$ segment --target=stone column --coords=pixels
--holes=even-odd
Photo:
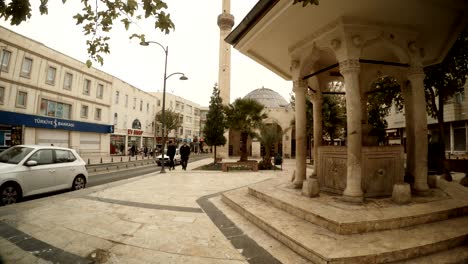
[[[467,151],[468,153],[468,121],[466,121],[465,124],[465,133],[466,137],[464,138],[466,138],[465,143],[466,144],[465,151]]]
[[[296,163],[295,178],[293,184],[295,188],[302,188],[302,184],[306,177],[306,163],[307,149],[306,122],[306,98],[305,98],[307,86],[307,81],[301,80],[295,80],[293,83],[293,90],[295,94],[295,106],[296,128]]]
[[[413,162],[414,170],[414,177],[415,179],[413,187],[417,194],[425,195],[429,190],[427,182],[427,159],[428,153],[427,130],[427,125],[426,104],[424,90],[424,80],[425,76],[422,67],[410,67],[408,74],[408,79],[411,84],[412,112],[413,112],[411,116],[413,125],[413,133],[412,138],[414,139],[412,160],[407,159],[407,162]]]
[[[362,161],[362,126],[361,122],[362,118],[362,110],[361,95],[359,87],[359,79],[360,65],[358,59],[350,59],[340,62],[340,72],[344,78],[346,94],[347,129],[347,172],[346,187],[343,193],[343,200],[354,202],[363,202],[363,192],[361,187]]]
[[[313,138],[314,136],[313,146],[314,150],[313,155],[314,160],[312,177],[316,177],[318,168],[317,164],[318,162],[318,149],[322,144],[323,127],[322,126],[322,113],[323,97],[321,91],[317,91],[316,93],[312,95],[313,111]]]
[[[454,133],[453,124],[454,123],[450,122],[450,154],[453,154],[454,150],[454,140],[455,142]]]
[[[415,157],[414,148],[414,135],[413,112],[413,96],[411,90],[411,84],[406,83],[408,84],[402,85],[402,91],[404,100],[405,114],[405,128],[404,128],[406,136],[406,167],[405,176],[410,178],[414,178],[414,155]]]

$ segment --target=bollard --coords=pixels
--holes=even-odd
[[[88,165],[92,164],[90,163],[90,159],[88,157]]]
[[[101,156],[100,162],[102,165],[103,161],[102,157]]]
[[[129,155],[129,160],[127,161],[131,161],[131,157]]]
[[[115,162],[113,161],[113,157],[111,157],[111,163]]]
[[[136,162],[138,159],[138,155],[136,155],[135,158]]]
[[[121,156],[120,162],[124,161],[123,160],[123,158]]]

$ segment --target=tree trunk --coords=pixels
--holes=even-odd
[[[214,164],[218,163],[217,162],[216,157],[216,144],[214,147]]]
[[[265,153],[264,162],[263,162],[266,169],[270,169],[272,168],[271,157],[271,148],[265,146]]]
[[[436,155],[438,156],[437,163],[437,174],[442,174],[445,179],[449,181],[453,181],[451,175],[449,171],[446,171],[444,164],[445,160],[445,142],[444,119],[444,94],[443,89],[439,89],[438,106],[438,110],[436,107],[436,113],[438,124],[439,150],[437,154]],[[435,100],[433,100],[433,103],[435,103]]]
[[[247,161],[247,144],[248,134],[243,132],[241,132],[241,139],[242,141],[241,148],[242,146],[241,153],[240,161]]]

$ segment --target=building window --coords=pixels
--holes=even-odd
[[[125,107],[128,107],[128,97],[129,99],[128,95],[125,95]]]
[[[132,129],[141,129],[141,122],[137,119],[135,119],[132,124]]]
[[[3,49],[1,60],[1,71],[8,72],[10,59],[11,55],[11,52],[7,50]]]
[[[191,136],[192,132],[191,130],[186,130],[186,135]]]
[[[98,84],[97,89],[97,98],[98,98],[102,99],[103,97],[104,85],[102,84]]]
[[[115,96],[115,104],[118,104],[119,102],[119,93],[120,95],[119,91],[116,91]]]
[[[89,110],[88,106],[84,105],[82,105],[80,114],[82,118],[88,118],[88,108]]]
[[[71,105],[48,100],[46,99],[41,99],[40,112],[41,115],[55,117],[61,118],[70,119],[71,107]]]
[[[143,100],[140,100],[140,111],[144,111],[142,110],[143,108]]]
[[[118,114],[116,113],[114,113],[114,123],[113,121],[114,126],[117,126],[118,122]]]
[[[17,95],[16,102],[16,107],[26,108],[27,100],[27,92],[19,91]]]
[[[180,135],[183,135],[183,130],[184,132],[183,128],[180,128]]]
[[[31,73],[32,65],[33,60],[29,58],[25,57],[23,59],[22,68],[21,66],[21,71],[20,75],[21,77],[30,78]]]
[[[149,104],[148,102],[146,106],[147,112],[148,114],[149,112]]]
[[[133,109],[136,109],[136,100],[138,99],[134,98],[133,101]]]
[[[47,75],[46,82],[47,84],[54,85],[55,81],[56,72],[56,68],[50,66],[47,71]]]
[[[101,120],[102,110],[103,109],[97,108],[96,107],[95,114],[95,120]]]
[[[5,87],[0,87],[0,104],[4,104],[5,98]]]
[[[86,95],[90,95],[91,84],[91,80],[87,79],[85,79],[84,83],[83,94]]]
[[[64,79],[64,83],[63,88],[67,90],[72,90],[73,75],[72,74],[67,72],[68,73],[65,73]]]
[[[191,114],[192,114],[192,106],[190,106],[188,105],[186,109],[186,113]]]
[[[460,91],[456,93],[455,92],[454,98],[455,96],[455,103],[460,104],[462,104],[464,100],[464,90],[462,90]]]

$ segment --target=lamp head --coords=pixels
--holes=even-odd
[[[189,80],[187,79],[189,78],[184,75],[183,75],[178,79],[183,80]]]
[[[141,41],[140,44],[140,45],[144,46],[148,46],[149,44],[149,43],[145,41]]]

